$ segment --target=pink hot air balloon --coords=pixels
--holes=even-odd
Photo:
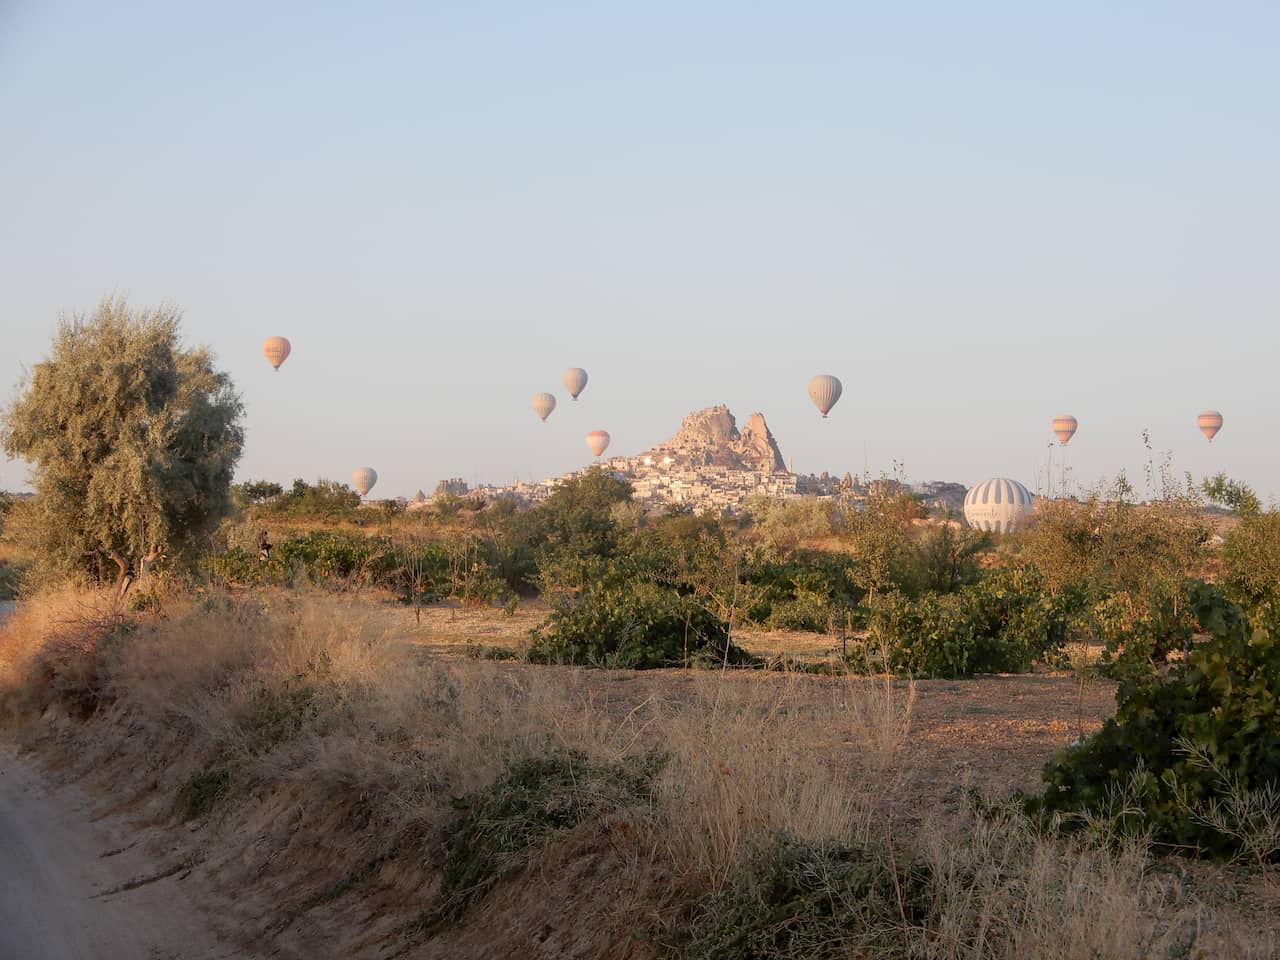
[[[588,447],[597,458],[605,451],[609,445],[611,439],[609,433],[603,430],[593,430],[586,435],[586,442]]]
[[[1067,445],[1078,428],[1078,421],[1074,416],[1068,415],[1061,415],[1054,418],[1052,422],[1052,429],[1057,438],[1062,446]]]
[[[262,351],[264,355],[272,365],[274,369],[278,371],[281,365],[289,355],[291,351],[291,345],[288,339],[278,336],[268,337],[262,344]]]
[[[1223,425],[1223,417],[1220,412],[1212,410],[1205,410],[1198,415],[1197,422],[1198,427],[1208,440],[1212,441]]]

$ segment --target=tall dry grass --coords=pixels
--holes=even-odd
[[[0,702],[31,743],[43,746],[166,816],[174,795],[216,772],[219,791],[207,811],[206,842],[234,883],[267,891],[286,920],[378,875],[401,893],[379,909],[410,918],[434,883],[440,862],[431,837],[454,815],[457,799],[489,786],[516,760],[563,748],[602,764],[659,751],[665,758],[651,804],[630,812],[628,864],[659,922],[678,925],[692,894],[726,889],[748,854],[781,833],[806,843],[877,843],[903,864],[926,863],[934,884],[926,922],[901,922],[901,955],[937,958],[1110,958],[1187,956],[1188,944],[1213,944],[1220,956],[1269,956],[1275,945],[1264,934],[1230,925],[1165,872],[1153,871],[1146,848],[1065,842],[1040,835],[1015,814],[971,818],[964,829],[916,824],[906,836],[883,816],[883,802],[902,774],[917,690],[909,681],[766,674],[679,673],[679,683],[650,682],[633,695],[627,674],[433,658],[413,643],[407,624],[353,598],[280,592],[169,602],[163,614],[121,618],[105,597],[67,592],[27,604],[0,632]]]

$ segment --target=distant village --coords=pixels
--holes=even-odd
[[[461,477],[440,481],[430,497],[421,491],[404,505],[411,510],[426,507],[443,495],[487,500],[512,499],[526,506],[546,500],[560,484],[598,466],[631,483],[635,500],[657,511],[671,506],[688,508],[696,512],[734,513],[742,510],[749,498],[762,496],[786,500],[804,497],[865,499],[875,479],[850,475],[797,474],[788,469],[762,414],[753,414],[740,432],[733,416],[724,405],[689,414],[674,437],[639,455],[611,457],[559,477],[507,485],[468,485]],[[933,512],[960,515],[965,487],[957,483],[929,482],[910,486]]]

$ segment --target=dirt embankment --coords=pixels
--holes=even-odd
[[[156,859],[144,852],[148,836],[120,817],[96,818],[87,797],[72,785],[53,787],[28,758],[20,757],[12,745],[0,742],[0,958],[35,960],[208,960],[248,956],[220,941],[183,886],[189,868],[178,853],[172,863]]]

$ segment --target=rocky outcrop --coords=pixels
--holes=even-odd
[[[736,419],[724,404],[689,413],[675,436],[642,455],[658,462],[668,461],[680,467],[714,467],[770,473],[786,471],[786,465],[780,450],[761,413],[752,413],[742,431],[737,430]]]

